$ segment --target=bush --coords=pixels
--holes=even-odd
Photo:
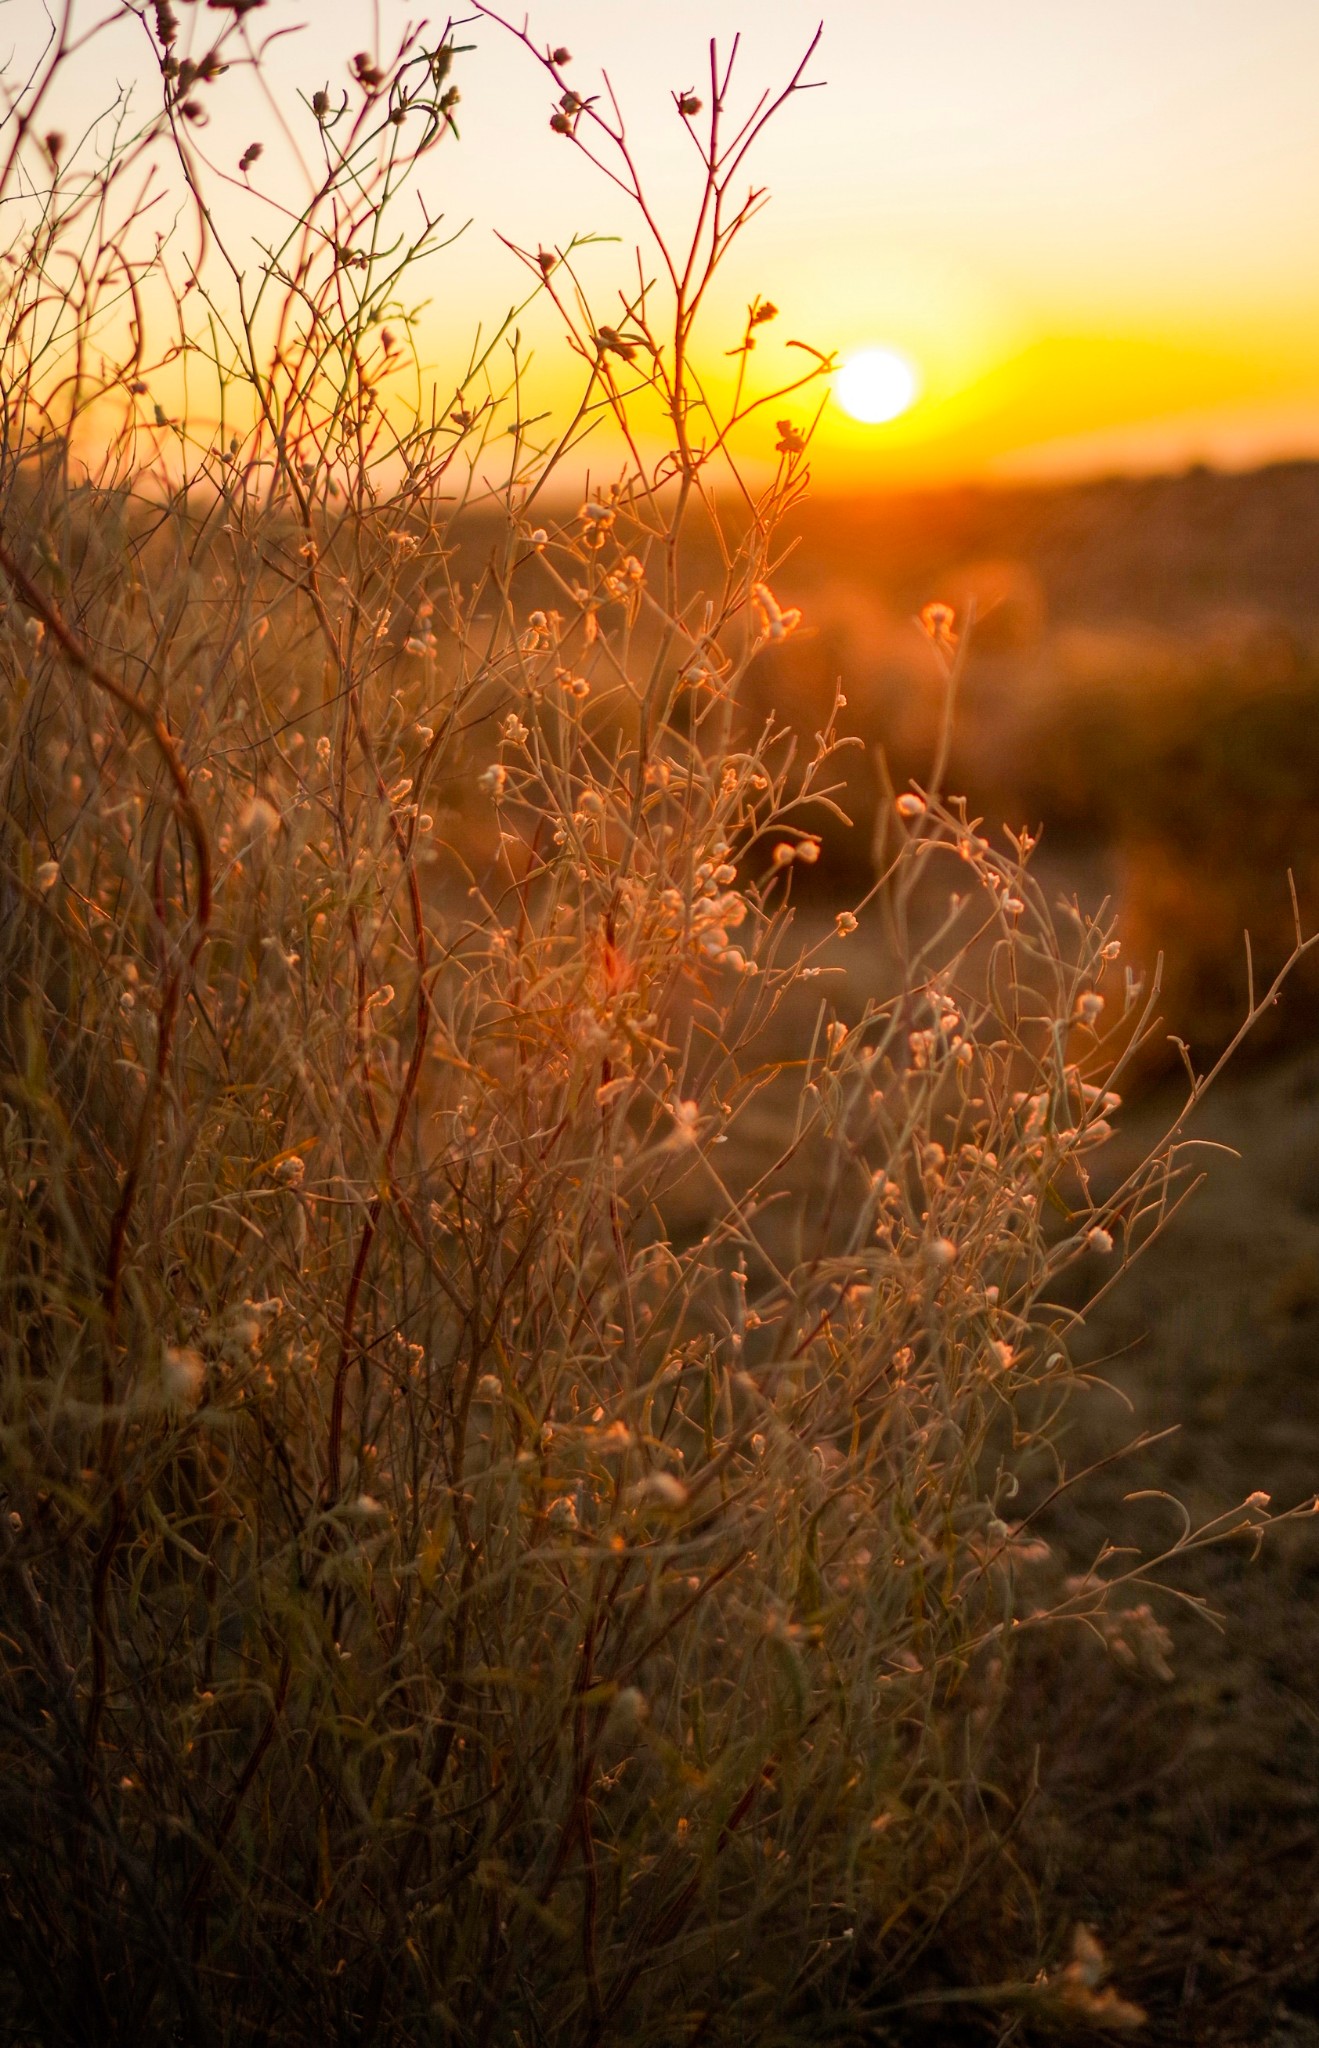
[[[712,413],[693,366],[698,314],[739,214],[732,183],[773,102],[726,142],[733,80],[716,75],[709,110],[678,101],[707,165],[689,250],[650,249],[659,276],[601,322],[560,251],[525,258],[584,361],[583,413],[613,420],[618,474],[569,497],[575,427],[539,453],[516,432],[488,350],[452,403],[435,407],[412,366],[404,284],[431,247],[387,233],[417,163],[454,137],[454,36],[356,60],[350,92],[307,102],[320,182],[258,272],[224,243],[193,132],[222,67],[259,61],[240,7],[208,57],[161,0],[151,12],[162,111],[104,153],[37,141],[63,46],[28,87],[9,182],[26,224],[4,297],[3,953],[0,986],[4,1638],[0,1644],[2,1941],[15,2036],[50,2042],[775,2040],[878,2032],[885,2016],[958,1995],[1117,2025],[1131,2022],[1089,1935],[1047,1976],[1062,1929],[1010,1930],[992,1990],[941,1980],[935,1944],[960,1894],[992,1864],[1004,1823],[983,1770],[1021,1631],[1073,1622],[1120,1646],[1159,1641],[1126,1558],[1060,1587],[1010,1508],[1023,1467],[1048,1455],[1069,1374],[1059,1279],[1118,1267],[1165,1218],[1181,1170],[1178,1133],[1102,1202],[1089,1178],[1147,1016],[1121,994],[1112,931],[1045,900],[1023,842],[996,851],[937,785],[885,798],[873,890],[804,948],[793,941],[792,879],[815,862],[840,748],[841,699],[804,761],[773,722],[748,732],[738,705],[750,664],[797,626],[772,596],[772,531],[805,480],[806,435],[788,420],[763,488],[740,476],[731,450],[753,409],[751,345],[773,308],[752,304],[729,413]],[[168,279],[128,175],[148,157],[191,193],[199,226],[189,414],[157,417],[145,320],[119,324],[119,293]],[[552,53],[555,147],[592,147],[645,202],[615,116],[576,96]],[[884,986],[844,1024],[813,986],[867,936]],[[696,588],[683,551],[689,528],[723,548],[720,579]],[[952,690],[960,657],[950,619],[928,621]],[[637,409],[670,429],[658,459],[644,456]],[[1257,1501],[1216,1528],[1258,1527]]]

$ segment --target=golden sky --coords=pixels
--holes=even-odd
[[[1319,128],[1311,106],[1319,72],[1319,0],[858,0],[828,0],[814,75],[827,83],[785,110],[753,167],[774,197],[730,259],[705,337],[711,363],[735,340],[745,302],[759,291],[782,308],[756,367],[793,366],[781,344],[796,335],[827,349],[895,348],[916,368],[922,395],[901,420],[863,427],[832,406],[820,429],[813,467],[822,485],[1173,465],[1201,459],[1237,464],[1319,450]],[[562,245],[576,229],[623,235],[623,245],[594,250],[587,265],[599,320],[632,270],[635,229],[624,207],[548,124],[551,101],[544,76],[490,24],[461,30],[461,142],[428,161],[426,203],[467,232],[432,277],[433,301],[420,326],[422,355],[453,356],[480,315],[499,317],[524,284],[497,232],[525,245]],[[605,0],[533,0],[528,24],[537,40],[570,45],[576,88],[593,91],[608,70],[662,220],[677,225],[693,204],[701,170],[669,91],[704,87],[709,36],[726,48],[741,31],[740,94],[779,84],[814,31],[819,7],[794,0],[664,0],[648,9]],[[393,38],[416,13],[393,0],[270,0],[262,26],[310,19],[311,27],[277,46],[286,89],[342,82],[349,51]],[[212,87],[215,147],[266,135],[271,120],[245,81]],[[554,401],[565,393],[554,322],[530,319],[544,392]]]
[[[896,347],[918,368],[925,395],[905,419],[860,428],[835,409],[821,430],[814,467],[822,483],[879,477],[1160,465],[1204,458],[1235,463],[1319,448],[1319,132],[1312,101],[1319,74],[1318,0],[836,0],[826,8],[816,74],[828,84],[788,109],[764,144],[759,166],[774,199],[729,266],[728,313],[759,289],[783,307],[779,338],[793,332],[827,348]],[[817,22],[818,8],[790,0],[756,6],[677,0],[644,12],[589,0],[533,6],[531,29],[607,66],[675,215],[693,181],[666,89],[700,84],[706,38],[743,32],[743,90],[779,80]],[[577,167],[525,127],[541,100],[482,32],[480,58],[471,60],[464,148],[481,177],[465,190],[529,238],[552,240],[592,214],[593,195]],[[489,127],[502,96],[510,115],[502,155]]]

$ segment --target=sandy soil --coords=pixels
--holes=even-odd
[[[1175,1574],[1175,1585],[1210,1602],[1221,1618],[1216,1626],[1169,1600],[1159,1608],[1176,1641],[1170,1684],[1123,1678],[1083,1646],[1059,1681],[1056,1663],[1025,1678],[1018,1734],[1035,1729],[1047,1762],[1023,1824],[1023,1852],[1063,1906],[1102,1930],[1121,1988],[1150,2010],[1149,2041],[1315,2048],[1319,2041],[1319,1521],[1283,1529],[1254,1561],[1241,1542],[1207,1552]],[[1081,1352],[1116,1392],[1094,1391],[1078,1402],[1069,1453],[1074,1470],[1147,1430],[1174,1433],[1080,1485],[1052,1520],[1051,1536],[1082,1567],[1106,1536],[1149,1545],[1177,1525],[1168,1503],[1128,1498],[1136,1489],[1168,1489],[1201,1521],[1262,1488],[1284,1510],[1319,1490],[1319,1051],[1227,1081],[1192,1126],[1203,1144],[1206,1179],[1185,1210],[1095,1314]],[[1158,1135],[1171,1098],[1147,1101],[1129,1120],[1113,1161]]]

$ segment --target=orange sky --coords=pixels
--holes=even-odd
[[[797,334],[824,348],[897,347],[918,367],[924,394],[902,421],[862,428],[833,408],[820,430],[814,468],[822,485],[1251,460],[1319,450],[1319,130],[1310,103],[1319,72],[1319,0],[949,0],[831,0],[815,74],[828,84],[788,110],[762,147],[757,170],[775,198],[732,257],[705,338],[712,364],[732,341],[746,299],[765,292],[783,308],[757,366],[792,365],[781,344]],[[594,251],[588,265],[601,319],[634,237],[625,210],[549,128],[545,80],[488,24],[462,30],[462,144],[439,151],[426,170],[426,202],[468,230],[431,280],[434,300],[421,325],[422,355],[453,359],[480,313],[500,315],[523,283],[496,230],[526,244],[562,244],[575,228],[625,234],[628,244]],[[818,9],[795,0],[667,0],[649,11],[600,0],[532,0],[532,34],[573,47],[573,81],[585,92],[609,69],[662,218],[676,223],[691,204],[700,170],[668,92],[701,85],[708,37],[743,32],[742,92],[778,83],[814,28]],[[270,0],[263,28],[313,16],[315,28],[278,46],[287,85],[339,84],[347,53],[375,40],[366,0]],[[213,89],[215,148],[266,135],[272,124],[246,85],[226,79]],[[554,323],[531,318],[543,394],[553,403],[566,395]],[[378,0],[383,41],[414,16],[395,0]]]

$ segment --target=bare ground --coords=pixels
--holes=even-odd
[[[1159,1610],[1175,1637],[1171,1683],[1126,1678],[1083,1641],[1060,1674],[1056,1654],[1024,1673],[1013,1740],[1041,1743],[1042,1780],[1020,1823],[1020,1853],[1046,1897],[1102,1931],[1122,1991],[1149,2009],[1149,2042],[1307,2048],[1319,2045],[1319,1524],[1308,1522],[1281,1531],[1254,1560],[1241,1542],[1205,1552],[1175,1574],[1174,1585],[1211,1603],[1217,1624],[1166,1599]],[[1052,1519],[1051,1535],[1075,1569],[1088,1564],[1105,1536],[1151,1544],[1178,1525],[1170,1503],[1129,1498],[1135,1490],[1166,1489],[1200,1522],[1261,1488],[1283,1510],[1319,1490],[1319,1051],[1226,1081],[1197,1118],[1193,1134],[1223,1151],[1204,1152],[1205,1185],[1093,1316],[1082,1353],[1115,1392],[1096,1388],[1079,1401],[1069,1449],[1074,1470],[1148,1430],[1174,1433],[1078,1485]],[[1173,1105],[1156,1097],[1130,1116],[1119,1149],[1129,1154],[1156,1138]]]

